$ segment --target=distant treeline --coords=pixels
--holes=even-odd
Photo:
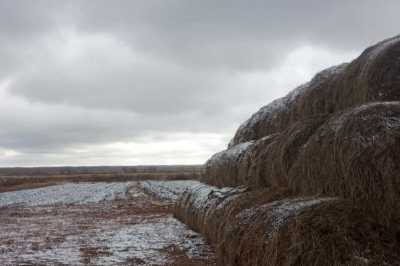
[[[119,173],[123,172],[127,173],[144,172],[183,172],[192,171],[196,172],[201,170],[202,165],[140,165],[138,166],[73,166],[51,167],[20,167],[0,168],[0,174],[57,174],[80,173]]]

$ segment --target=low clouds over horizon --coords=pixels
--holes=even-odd
[[[19,166],[172,164],[202,164],[215,153],[225,148],[238,126],[261,107],[305,82],[322,69],[354,59],[368,46],[382,40],[399,34],[400,22],[397,18],[400,1],[201,1],[34,1],[8,0],[0,2],[0,142],[0,167]]]

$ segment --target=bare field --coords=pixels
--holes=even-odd
[[[196,180],[199,175],[198,171],[160,171],[156,172],[145,172],[127,173],[123,172],[109,173],[76,173],[54,174],[39,173],[31,174],[0,174],[0,193],[5,192],[20,190],[43,187],[50,185],[72,182],[124,182],[131,181],[154,180]]]
[[[195,265],[215,265],[214,253],[209,246],[205,244],[203,238],[172,217],[173,199],[187,187],[197,185],[195,181],[163,181],[155,182],[93,183],[69,184],[0,194],[0,222],[2,226],[0,233],[0,265],[7,265]]]

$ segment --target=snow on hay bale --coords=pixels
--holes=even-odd
[[[317,131],[301,150],[299,157],[292,168],[290,175],[290,187],[297,193],[305,195],[316,194],[346,198],[367,209],[369,213],[373,215],[376,220],[385,225],[390,226],[397,224],[397,230],[400,230],[400,102],[385,102],[381,103],[371,103],[359,106],[345,111],[340,115],[333,118]]]
[[[276,134],[261,138],[260,140],[241,143],[228,150],[219,153],[206,162],[202,174],[202,181],[206,183],[220,187],[229,186],[235,187],[241,185],[252,187],[265,187],[272,186],[279,187],[288,185],[288,180],[289,172],[298,155],[298,151],[308,140],[315,131],[328,119],[328,115],[320,115],[304,119],[290,126],[280,134]]]
[[[265,136],[283,131],[286,127],[302,118],[309,116],[323,114],[339,112],[345,109],[356,105],[374,101],[381,101],[400,100],[400,62],[398,58],[400,54],[400,36],[385,40],[373,46],[368,48],[356,59],[349,64],[343,64],[329,68],[319,73],[309,82],[296,88],[285,97],[278,99],[263,107],[239,127],[230,145],[232,147],[240,143],[258,139]]]
[[[400,248],[395,235],[388,232],[373,222],[361,209],[354,207],[351,203],[339,198],[293,198],[290,191],[283,189],[277,189],[267,188],[254,191],[243,188],[226,188],[219,190],[214,187],[203,185],[186,192],[177,202],[175,212],[177,217],[204,235],[206,239],[214,248],[217,254],[219,265],[278,265],[282,266],[299,265],[400,265]]]
[[[329,80],[334,78],[346,68],[347,64],[343,64],[323,70],[319,73],[309,82],[296,88],[287,95],[274,101],[263,107],[240,126],[237,131],[230,145],[234,146],[240,143],[252,140],[256,140],[265,136],[283,131],[289,125],[301,118],[311,115],[327,113],[327,111],[319,109],[308,114],[304,114],[292,111],[299,104],[301,100],[307,99],[306,95],[309,95],[311,91],[319,91]]]
[[[274,141],[277,136],[276,134],[274,135],[268,136],[255,141],[250,141],[238,144],[232,148],[223,151],[216,154],[206,162],[202,170],[201,181],[213,185],[220,187],[233,187],[241,185],[252,186],[257,186],[263,180],[255,178],[262,169],[260,163],[268,152],[268,148]],[[254,174],[248,174],[251,170]]]
[[[202,169],[201,181],[206,182],[210,184],[222,187],[223,186],[237,186],[238,174],[238,164],[241,158],[247,150],[257,142],[254,141],[247,142],[241,143],[230,149],[225,150],[220,152],[216,154],[206,162]]]
[[[192,229],[202,233],[208,243],[214,243],[218,240],[222,240],[220,233],[222,229],[224,221],[232,220],[238,213],[244,209],[254,206],[254,204],[263,204],[275,200],[282,199],[291,195],[291,192],[287,189],[267,189],[252,191],[252,189],[243,187],[231,188],[226,187],[221,189],[213,186],[205,185],[199,185],[185,192],[178,200],[175,206],[175,216],[186,223]]]

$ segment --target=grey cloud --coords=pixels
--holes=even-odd
[[[399,33],[400,23],[397,19],[397,11],[400,7],[400,3],[394,0],[388,1],[319,1],[315,0],[297,1],[267,1],[263,0],[247,1],[148,1],[140,2],[122,1],[116,6],[109,2],[101,2],[96,9],[88,2],[82,7],[81,2],[72,9],[81,27],[90,31],[103,30],[111,32],[120,32],[133,39],[134,44],[155,51],[160,51],[161,56],[170,55],[175,59],[190,64],[197,64],[211,66],[215,64],[230,68],[233,57],[242,63],[253,62],[262,66],[268,64],[273,54],[282,53],[304,42],[319,43],[328,47],[358,50],[373,42]],[[91,16],[86,15],[87,10],[92,10]],[[231,60],[224,60],[229,56]]]
[[[221,145],[221,140],[227,141],[237,126],[260,107],[305,81],[319,69],[350,59],[369,45],[399,33],[400,23],[398,19],[399,1],[343,1],[261,1],[213,1],[209,0],[187,1],[178,0],[168,1],[154,0],[120,1],[43,1],[13,0],[0,2],[0,116],[0,147],[22,153],[20,157],[0,157],[3,164],[54,164],[88,162],[96,163],[105,162],[102,146],[118,142],[134,143],[157,142],[173,143],[177,135],[215,134],[219,136],[215,145]],[[206,158],[223,147],[202,143],[197,149],[201,156],[194,151],[176,149],[176,155],[186,153],[194,158]],[[79,149],[90,145],[90,151],[83,154],[69,154],[67,149]],[[122,158],[139,155],[119,152],[117,147],[108,153]],[[159,158],[166,161],[175,156],[172,148]],[[29,161],[29,154],[35,154],[35,160]],[[293,52],[303,55],[293,59]]]

